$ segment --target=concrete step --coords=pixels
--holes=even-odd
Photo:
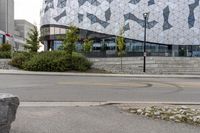
[[[147,63],[146,67],[150,69],[154,69],[158,70],[162,69],[161,70],[165,69],[168,70],[174,70],[172,69],[177,70],[196,70],[200,71],[200,67],[192,66],[180,66],[172,65],[174,66],[168,65],[168,66],[153,64],[155,65],[148,65]],[[117,68],[121,67],[121,65],[119,64],[115,65],[117,64],[102,65],[96,65],[96,64],[93,66],[98,67],[104,67],[113,68]],[[122,65],[124,68],[133,68],[131,69],[143,68],[143,65],[126,65],[124,64]]]

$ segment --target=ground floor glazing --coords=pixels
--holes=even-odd
[[[175,56],[194,57],[200,57],[200,46],[196,45],[165,45],[159,44],[147,43],[146,46],[147,55],[150,56]],[[96,40],[95,42],[94,40],[93,47],[91,53],[88,54],[88,56],[117,56],[117,48],[114,37],[113,39],[104,39],[100,41]],[[126,43],[125,56],[142,56],[143,54],[144,48],[144,44],[143,42],[126,39]],[[47,40],[49,41],[44,41],[45,50],[59,50],[63,43],[62,40]],[[82,42],[78,42],[76,45],[76,50],[79,52],[83,52]]]
[[[83,52],[83,46],[82,48],[83,40],[86,38],[91,38],[93,41],[93,47],[91,53],[88,54],[88,56],[99,57],[113,56],[117,56],[116,36],[111,35],[98,33],[96,32],[80,29],[80,34],[79,32],[80,40],[76,45],[76,50],[79,52]],[[185,45],[161,44],[148,42],[147,42],[146,47],[147,55],[150,56],[174,56],[195,57],[200,57],[200,45],[189,45],[191,44]],[[46,51],[47,50],[57,50],[62,46],[63,42],[58,39],[65,35],[67,27],[66,26],[54,25],[46,25],[41,27],[42,42],[43,42]],[[144,46],[144,42],[138,40],[126,39],[125,40],[126,43],[125,56],[143,56]]]

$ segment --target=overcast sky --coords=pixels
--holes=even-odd
[[[15,2],[15,19],[23,19],[27,20],[32,23],[35,24],[37,24],[39,27],[40,19],[40,11],[42,3],[42,0],[14,0]]]

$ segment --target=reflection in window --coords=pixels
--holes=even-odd
[[[66,29],[62,28],[60,30],[60,34],[66,34]]]
[[[3,35],[0,34],[0,44],[3,44]]]
[[[62,46],[63,42],[61,41],[54,41],[54,44],[53,49],[56,50],[57,50]]]
[[[60,34],[60,28],[55,27],[55,34]]]
[[[50,35],[54,35],[55,34],[55,30],[54,27],[50,27]]]

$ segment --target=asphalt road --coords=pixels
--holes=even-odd
[[[200,102],[200,79],[174,79],[176,78],[171,79],[167,78],[168,79],[154,78],[150,79],[146,78],[139,78],[111,77],[90,77],[68,76],[58,76],[20,75],[0,75],[0,93],[11,93],[19,96],[20,100],[26,102],[88,102],[93,102],[116,101],[149,101],[172,102]]]
[[[149,119],[134,115],[126,113],[127,112],[122,112],[114,107],[110,106],[104,107],[76,107],[40,108],[19,108],[17,119],[12,127],[11,133],[199,133],[200,127],[183,124],[177,124],[170,122]]]
[[[127,113],[114,106],[77,107],[75,106],[51,106],[53,102],[94,102],[117,101],[132,101],[177,102],[200,102],[200,79],[184,78],[185,79],[153,78],[140,78],[110,77],[66,76],[62,76],[16,75],[6,75],[0,74],[0,93],[11,93],[19,96],[21,102],[24,102],[31,106],[27,107],[28,106],[20,106],[17,112],[17,116],[16,120],[12,125],[11,133],[199,133],[200,129],[199,127],[182,124],[174,124],[173,122],[169,122],[157,120],[153,120]],[[50,103],[49,106],[33,106],[29,102],[38,104],[38,102],[43,102]]]

